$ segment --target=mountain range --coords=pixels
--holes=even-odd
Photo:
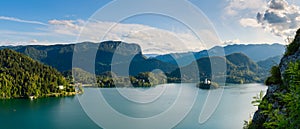
[[[74,51],[75,44],[43,46],[41,45],[17,46],[4,46],[0,47],[0,49],[8,48],[24,54],[47,65],[49,65],[55,68],[61,72],[64,72],[72,69],[73,52],[81,53],[85,53],[91,51],[97,51],[95,62],[95,71],[90,71],[82,67],[83,70],[87,70],[89,72],[95,72],[96,74],[100,74],[107,71],[111,71],[111,67],[116,67],[125,65],[130,63],[129,74],[132,75],[136,75],[141,72],[151,71],[155,69],[159,69],[165,72],[170,72],[176,69],[178,67],[172,64],[163,62],[156,59],[151,58],[147,58],[142,54],[140,46],[136,44],[130,44],[119,41],[105,41],[107,42],[97,43],[85,42],[76,44],[76,49]],[[82,62],[87,62],[90,60],[89,57],[80,57]],[[112,62],[113,57],[119,58]]]
[[[226,77],[226,82],[229,83],[245,83],[258,82],[262,82],[264,78],[260,71],[262,71],[262,68],[261,68],[252,60],[244,54],[242,53],[233,53],[223,57],[218,56],[208,57],[204,57],[197,60],[186,66],[177,69],[170,74],[171,77],[181,78],[183,80],[195,80],[199,79],[196,77],[205,78],[214,78],[214,81],[221,81],[225,79]],[[194,69],[198,68],[199,72]]]
[[[200,76],[211,77],[211,63],[224,63],[227,67],[227,71],[225,72],[228,82],[237,83],[246,82],[261,82],[267,74],[272,65],[279,62],[279,57],[274,57],[274,55],[282,56],[285,46],[278,44],[267,45],[269,44],[231,45],[223,47],[217,46],[210,49],[198,52],[178,53],[166,54],[148,58],[142,54],[142,51],[140,46],[136,44],[130,44],[119,41],[106,41],[99,43],[85,42],[74,44],[45,46],[41,45],[17,46],[2,46],[0,49],[8,48],[24,54],[42,63],[53,67],[62,73],[72,70],[72,61],[74,53],[87,53],[91,51],[96,51],[95,66],[95,71],[79,66],[74,66],[91,73],[95,72],[97,75],[110,71],[112,67],[115,68],[124,68],[124,66],[129,66],[128,70],[130,75],[135,76],[143,72],[150,72],[156,69],[160,69],[169,76],[179,78],[183,80],[187,80],[195,77],[195,67],[199,70]],[[89,57],[79,57],[81,62],[90,62]],[[223,50],[227,56],[220,56],[218,52]],[[181,78],[180,75],[184,75],[186,78]],[[180,71],[185,71],[186,73],[181,74]],[[224,77],[224,75],[220,76],[217,77]]]
[[[276,44],[248,44],[250,45],[241,44],[229,45],[224,47],[218,46],[216,46],[208,50],[204,50],[197,52],[178,53],[174,53],[162,55],[159,55],[155,57],[152,58],[154,58],[161,61],[166,62],[173,64],[177,64],[180,66],[185,66],[189,64],[194,61],[203,57],[214,56],[220,56],[220,52],[224,51],[223,56],[228,55],[234,53],[242,53],[249,57],[250,58],[255,62],[265,60],[271,57],[278,56],[282,56],[285,50],[285,46],[280,44],[274,43]]]

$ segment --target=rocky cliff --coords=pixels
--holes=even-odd
[[[284,96],[290,94],[291,90],[290,84],[288,83],[291,83],[290,78],[285,78],[286,71],[289,67],[289,63],[294,63],[300,60],[300,28],[297,32],[295,37],[293,41],[288,45],[284,56],[283,56],[279,65],[277,68],[280,70],[280,76],[276,78],[281,80],[281,84],[276,84],[268,83],[270,84],[267,91],[266,95],[263,98],[258,108],[253,117],[252,122],[250,122],[250,126],[248,128],[254,129],[275,128],[298,128],[296,127],[292,127],[295,125],[288,127],[285,126],[288,125],[294,121],[293,119],[288,119],[291,114],[291,113],[288,106],[290,106],[288,101],[292,101],[290,100],[284,100],[285,98],[281,96]],[[282,120],[274,120],[274,118],[280,119],[284,119]],[[287,123],[279,123],[283,121]],[[296,124],[296,126],[299,126],[300,122],[299,124]],[[297,97],[300,94],[296,94]],[[296,114],[296,115],[300,115],[300,114]],[[298,103],[300,102],[295,102]]]

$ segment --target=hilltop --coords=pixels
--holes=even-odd
[[[194,61],[201,58],[211,56],[223,56],[218,54],[220,54],[220,52],[224,51],[224,55],[227,55],[235,53],[243,53],[255,62],[261,61],[275,56],[279,56],[283,55],[285,48],[285,46],[280,44],[275,43],[273,44],[251,44],[247,45],[243,44],[238,44],[228,45],[223,47],[219,46],[216,46],[210,49],[197,52],[176,53],[172,53],[163,55],[159,55],[155,57],[152,58],[154,58],[161,61],[173,64],[177,64],[181,66],[185,66],[188,65]]]
[[[1,50],[6,48],[11,49],[24,54],[44,64],[51,66],[61,72],[65,72],[72,69],[72,61],[74,52],[81,53],[85,53],[91,51],[96,51],[95,68],[95,72],[98,75],[107,71],[111,71],[111,67],[115,67],[122,66],[126,64],[130,63],[130,75],[136,75],[142,72],[146,72],[151,71],[155,69],[160,69],[166,72],[170,72],[176,69],[177,67],[176,65],[160,61],[156,59],[148,59],[142,54],[140,46],[136,44],[131,44],[119,41],[107,41],[99,43],[85,42],[74,44],[42,46],[44,45],[15,46],[4,46],[0,47]],[[89,57],[82,57],[80,61],[85,62],[91,61]],[[112,61],[113,57],[119,58],[113,62]],[[94,71],[89,71],[84,68],[80,68],[89,72],[94,72]],[[76,50],[74,50],[75,45],[76,45]]]

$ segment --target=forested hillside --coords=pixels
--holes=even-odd
[[[218,80],[218,78],[225,78],[226,76],[226,82],[229,83],[245,83],[262,82],[264,78],[262,72],[261,74],[261,69],[257,64],[244,54],[242,53],[234,53],[229,55],[228,54],[225,58],[217,56],[211,57],[207,57],[201,58],[189,65],[176,70],[172,72],[169,76],[177,78],[181,78],[182,81],[189,80],[197,80],[196,77],[205,78],[211,78],[213,75],[215,79]],[[225,72],[216,73],[212,74],[212,64],[214,64],[218,66],[216,67],[223,67],[218,65],[219,64],[223,64],[228,68],[224,68]],[[194,69],[198,68],[199,72]]]
[[[287,49],[279,65],[277,66],[273,66],[270,72],[271,76],[266,80],[266,85],[269,85],[266,95],[261,99],[254,100],[260,103],[257,110],[254,115],[252,121],[246,122],[245,124],[245,128],[256,129],[300,129],[300,86],[300,50],[300,29],[299,29],[294,39],[287,47]]]
[[[0,50],[0,98],[4,99],[15,98],[27,98],[30,96],[38,97],[55,96],[62,96],[74,94],[75,91],[73,87],[69,86],[69,82],[55,69],[51,67],[42,64],[26,56],[9,49]]]
[[[0,46],[0,50],[6,48],[11,49],[26,55],[30,57],[35,60],[39,61],[44,64],[51,66],[61,72],[71,71],[72,67],[73,52],[81,53],[86,53],[92,51],[97,51],[95,62],[95,73],[98,75],[105,72],[111,71],[111,67],[118,67],[130,63],[130,68],[129,75],[137,75],[142,72],[147,72],[151,71],[155,69],[160,69],[166,72],[170,72],[176,69],[176,65],[171,64],[167,63],[154,59],[148,59],[142,54],[142,50],[138,44],[131,44],[119,41],[103,41],[105,42],[97,43],[87,42],[77,43],[75,47],[75,44],[57,45],[44,46],[42,45],[17,46]],[[82,57],[80,60],[83,62],[89,62],[91,59],[88,57]],[[113,57],[119,58],[113,62],[112,61]],[[84,68],[80,68],[86,71],[91,72]],[[74,51],[74,46],[76,49]]]

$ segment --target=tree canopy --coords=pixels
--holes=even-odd
[[[64,95],[68,95],[70,92],[74,92],[76,90],[73,87],[69,86],[69,82],[56,70],[49,66],[44,65],[39,62],[32,59],[26,56],[9,49],[0,50],[0,98],[4,99],[15,98],[27,98],[31,96],[40,97],[51,96]]]

